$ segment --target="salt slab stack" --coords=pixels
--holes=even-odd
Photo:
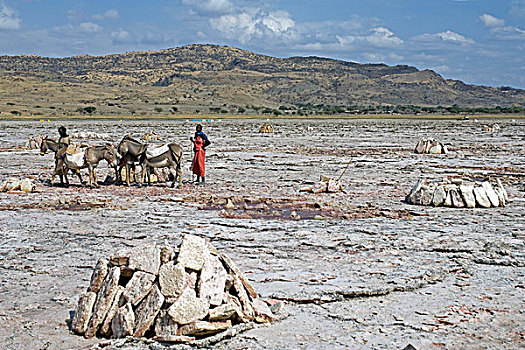
[[[273,133],[274,131],[274,130],[273,126],[269,123],[266,123],[260,128],[259,133]]]
[[[343,185],[339,183],[336,179],[323,175],[321,175],[319,182],[311,186],[306,186],[299,189],[299,192],[308,192],[316,194],[323,193],[334,193],[339,192],[344,190]]]
[[[477,182],[458,180],[430,183],[420,179],[412,189],[410,193],[406,196],[405,201],[410,204],[424,205],[443,206],[461,208],[465,207],[470,208],[481,207],[485,208],[496,207],[504,207],[508,201],[508,195],[498,178],[497,184],[493,185],[489,181]]]
[[[36,187],[32,180],[28,178],[25,178],[21,180],[15,178],[11,178],[1,184],[0,185],[0,192],[18,191],[22,191],[26,193],[29,193],[34,191]]]
[[[418,142],[414,150],[415,153],[420,154],[447,154],[448,150],[447,146],[439,142],[432,138],[428,139],[423,139]]]
[[[158,341],[173,342],[188,342],[224,331],[236,324],[250,322],[265,323],[276,320],[267,303],[260,298],[251,284],[228,256],[220,253],[205,239],[189,234],[184,236],[182,243],[178,249],[174,249],[167,243],[163,245],[151,244],[128,251],[119,252],[108,259],[100,259],[93,272],[90,285],[86,291],[80,295],[78,306],[72,321],[72,330],[88,338],[97,335],[108,338],[119,338],[130,336],[151,338]]]

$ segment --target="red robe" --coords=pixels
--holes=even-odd
[[[205,177],[205,150],[203,149],[204,141],[200,136],[197,136],[194,140],[194,156],[192,170],[194,174],[201,177]]]

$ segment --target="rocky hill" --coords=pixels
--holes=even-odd
[[[41,114],[72,115],[84,112],[86,107],[95,107],[97,114],[111,115],[189,113],[236,113],[244,111],[248,113],[281,106],[318,105],[343,106],[345,110],[362,106],[392,106],[396,105],[490,107],[525,107],[525,90],[469,85],[460,81],[446,80],[431,70],[421,70],[406,65],[362,64],[316,57],[274,58],[231,47],[209,45],[190,45],[182,47],[158,51],[136,52],[95,57],[86,55],[66,58],[49,58],[30,55],[0,57],[0,114]]]

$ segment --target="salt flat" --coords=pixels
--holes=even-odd
[[[186,232],[207,238],[221,251],[228,252],[263,297],[287,300],[284,319],[268,327],[255,328],[214,346],[229,349],[363,348],[368,349],[401,349],[411,344],[417,349],[521,349],[525,341],[525,226],[523,216],[525,205],[525,120],[496,120],[501,128],[497,133],[485,132],[481,126],[495,121],[423,120],[280,120],[273,122],[275,134],[258,134],[262,120],[219,120],[203,125],[212,142],[207,153],[207,182],[203,187],[189,183],[190,141],[195,123],[191,121],[110,120],[24,121],[0,121],[0,181],[13,177],[32,177],[38,185],[35,193],[0,193],[0,348],[62,349],[85,348],[102,341],[96,338],[88,340],[69,333],[68,323],[80,293],[88,286],[91,270],[98,258],[109,255],[123,247],[139,246],[149,242],[179,241]],[[103,184],[95,190],[79,186],[76,177],[69,188],[49,186],[53,164],[53,155],[19,148],[33,134],[55,135],[58,125],[65,125],[70,132],[85,131],[107,134],[107,140],[80,142],[117,144],[126,133],[139,137],[152,129],[164,140],[179,143],[186,148],[182,189],[171,189],[159,184],[141,188]],[[501,179],[512,202],[505,208],[479,209],[438,208],[406,205],[402,200],[418,179],[439,180],[445,178]],[[341,179],[346,191],[333,194],[305,194],[298,191],[303,185],[317,182],[321,174],[338,177],[351,160],[349,167]],[[449,155],[422,155],[412,153],[418,139],[432,137],[449,146]],[[123,348],[158,348],[159,344],[127,343]],[[114,174],[102,162],[98,178]],[[228,212],[223,206],[229,197],[236,207]],[[292,210],[303,217],[299,220],[290,219]],[[315,215],[323,216],[327,220],[312,220]]]

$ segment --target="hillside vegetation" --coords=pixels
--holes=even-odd
[[[421,70],[406,65],[362,64],[316,57],[274,58],[231,47],[208,45],[190,45],[182,47],[158,51],[136,52],[95,57],[86,55],[66,58],[49,58],[30,55],[0,57],[0,115],[123,115],[171,115],[183,113],[256,114],[263,113],[288,114],[386,112],[397,112],[401,113],[466,111],[486,113],[491,111],[509,113],[522,111],[525,104],[525,90],[469,85],[460,81],[446,80],[431,70]]]

